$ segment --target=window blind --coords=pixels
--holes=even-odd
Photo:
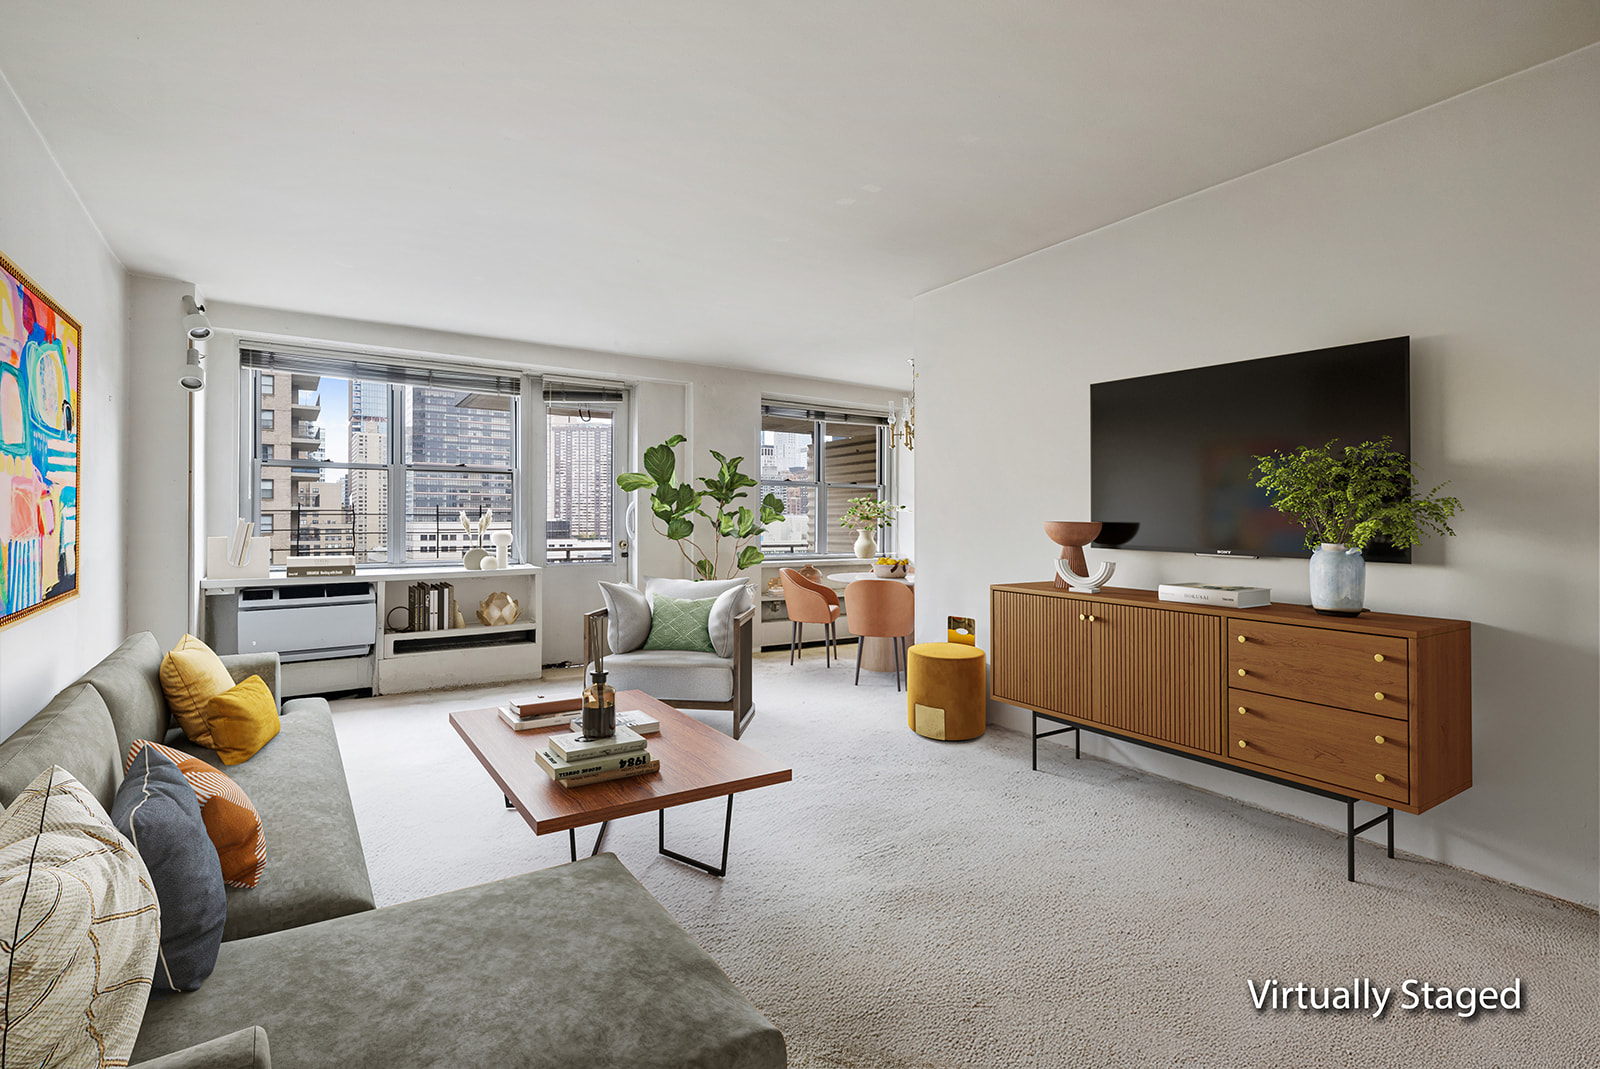
[[[511,395],[520,394],[521,375],[506,370],[445,363],[384,358],[372,355],[333,350],[323,351],[308,349],[264,349],[241,347],[240,360],[243,367],[269,372],[313,374],[367,381]]]
[[[802,405],[777,402],[762,403],[761,410],[763,415],[784,418],[879,426],[887,426],[892,422],[887,415],[857,411],[813,408]]]

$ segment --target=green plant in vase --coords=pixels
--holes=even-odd
[[[657,532],[676,542],[685,559],[691,562],[697,579],[716,580],[724,539],[732,541],[732,566],[724,578],[734,578],[738,572],[763,562],[765,554],[753,543],[768,525],[785,520],[784,504],[775,494],[767,493],[755,509],[734,503],[749,496],[744,490],[759,483],[739,470],[743,457],[728,458],[715,450],[709,450],[720,466],[715,477],[698,479],[703,489],[697,490],[687,482],[676,482],[674,447],[687,440],[680,433],[644,451],[644,473],[622,473],[615,481],[623,491],[650,490],[652,525]],[[709,552],[696,541],[696,516],[710,524]],[[715,506],[714,512],[706,509],[707,501]]]
[[[875,558],[879,552],[873,535],[879,528],[890,526],[896,518],[896,514],[906,507],[868,497],[851,498],[848,505],[841,517],[839,526],[859,532],[853,548],[857,559]]]
[[[1406,455],[1391,449],[1389,437],[1340,448],[1335,441],[1282,454],[1256,456],[1257,486],[1268,490],[1273,508],[1294,517],[1306,530],[1306,547],[1314,551],[1311,563],[1312,607],[1323,614],[1355,616],[1364,609],[1364,560],[1360,553],[1375,539],[1382,537],[1398,550],[1414,546],[1430,534],[1455,535],[1448,521],[1463,508],[1457,497],[1440,496],[1443,483],[1425,492],[1417,491],[1415,466]]]

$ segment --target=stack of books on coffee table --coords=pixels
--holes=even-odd
[[[564,787],[569,787],[657,772],[661,764],[649,753],[647,740],[635,730],[619,724],[613,736],[591,739],[576,733],[559,734],[551,737],[535,754],[536,761],[545,772]]]

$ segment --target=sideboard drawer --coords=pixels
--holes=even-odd
[[[1312,627],[1277,624],[1245,618],[1230,618],[1226,643],[1228,655],[1228,683],[1233,687],[1405,720],[1408,716],[1407,643],[1405,639]]]
[[[1229,690],[1229,757],[1234,760],[1312,778],[1360,794],[1406,803],[1410,795],[1408,725],[1402,721],[1236,689]]]

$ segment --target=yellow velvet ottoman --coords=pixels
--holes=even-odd
[[[907,662],[908,726],[920,735],[940,740],[965,740],[981,736],[986,728],[986,691],[985,652],[975,646],[944,642],[915,644],[909,648]]]

